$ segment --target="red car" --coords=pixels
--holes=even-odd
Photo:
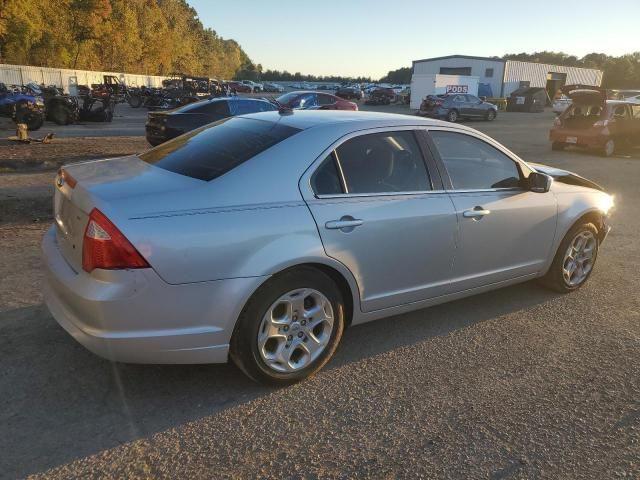
[[[232,93],[250,93],[252,92],[252,88],[248,85],[235,81],[231,81],[233,82],[228,82],[227,85]]]
[[[582,87],[575,89],[568,88],[562,92],[571,99],[572,103],[562,114],[557,117],[549,135],[553,150],[561,150],[571,145],[599,150],[601,154],[608,157],[612,155],[617,151],[640,145],[640,105],[635,105],[629,102],[617,100],[608,100],[606,90],[595,87]]]
[[[298,91],[288,93],[281,96],[276,99],[280,104],[293,109],[339,110],[347,110],[358,111],[357,104],[343,99],[334,95],[326,93],[320,93],[309,91]]]

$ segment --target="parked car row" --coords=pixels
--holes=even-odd
[[[238,115],[283,109],[294,110],[343,110],[358,111],[357,104],[328,93],[309,91],[300,91],[285,94],[272,101],[265,99],[235,96],[209,99],[188,104],[174,110],[149,113],[145,127],[147,141],[153,146],[155,146],[207,124]]]

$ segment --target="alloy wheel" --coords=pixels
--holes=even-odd
[[[299,371],[312,363],[320,356],[327,346],[331,337],[334,323],[334,314],[332,305],[325,295],[317,290],[309,288],[301,288],[289,292],[283,295],[272,304],[265,314],[258,330],[258,350],[261,358],[269,368],[282,373],[291,373]]]
[[[581,231],[573,240],[567,250],[564,257],[562,269],[563,278],[567,285],[574,287],[579,285],[586,280],[593,267],[597,251],[597,240],[592,232],[588,231]]]

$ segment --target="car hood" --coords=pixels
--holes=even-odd
[[[584,187],[602,191],[605,189],[596,183],[570,171],[535,163],[527,163],[537,171],[551,176],[554,180],[562,183]]]

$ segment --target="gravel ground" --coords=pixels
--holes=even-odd
[[[470,123],[494,136],[527,159],[571,169],[604,185],[618,199],[613,230],[603,247],[595,273],[583,290],[562,296],[528,283],[349,329],[334,360],[318,376],[293,387],[273,390],[253,384],[231,365],[193,366],[149,366],[115,365],[95,357],[77,344],[55,323],[41,303],[38,245],[45,227],[26,216],[0,226],[0,365],[0,478],[50,478],[345,478],[585,479],[640,478],[640,244],[640,221],[636,213],[640,197],[640,154],[606,159],[580,152],[551,152],[545,138],[552,115],[504,114],[494,123]],[[44,196],[46,176],[0,176],[0,191],[20,191],[22,185],[35,196]]]

